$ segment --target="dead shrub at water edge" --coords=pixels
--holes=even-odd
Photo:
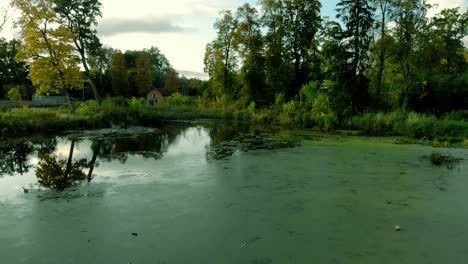
[[[457,163],[463,160],[462,158],[457,158],[450,155],[446,155],[442,154],[439,152],[432,152],[430,156],[429,155],[429,159],[433,165],[441,166],[442,165],[447,165]]]

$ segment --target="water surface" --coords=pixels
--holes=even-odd
[[[301,263],[463,263],[468,257],[468,199],[468,149],[437,149],[441,152],[466,159],[455,166],[433,166],[425,157],[433,151],[431,147],[416,145],[396,145],[391,138],[375,138],[322,135],[308,131],[267,131],[256,128],[240,128],[227,125],[176,125],[158,129],[141,129],[125,131],[91,131],[63,136],[8,141],[0,143],[0,263]],[[68,164],[72,173],[64,182],[62,175]],[[396,233],[394,225],[400,225],[404,230]]]

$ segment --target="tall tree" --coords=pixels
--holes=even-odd
[[[10,41],[6,41],[5,39],[0,39],[0,98],[3,98],[4,93],[9,86],[16,86],[29,87],[30,83],[28,79],[29,70],[27,66],[24,61],[17,61],[15,58],[17,54],[17,50],[20,43],[14,39]],[[28,91],[28,97],[31,97],[33,91]]]
[[[401,103],[401,107],[404,111],[408,109],[409,105],[410,94],[414,88],[415,84],[415,70],[418,53],[417,52],[422,43],[422,35],[428,30],[427,25],[428,21],[427,16],[427,11],[431,6],[427,4],[425,0],[405,0],[398,3],[395,7],[394,13],[396,24],[395,32],[396,44],[398,48],[396,56],[397,63],[400,65],[400,70],[403,76],[405,82],[402,87],[402,95],[403,99]]]
[[[91,86],[95,98],[99,103],[99,94],[92,77],[88,62],[88,56],[97,54],[101,46],[101,44],[97,36],[96,25],[97,27],[97,18],[102,17],[101,8],[102,6],[99,0],[53,0],[56,4],[55,8],[57,13],[61,16],[61,20],[62,25],[68,28],[73,34],[73,41],[77,52],[79,53],[86,77],[87,77]]]
[[[69,94],[69,90],[74,89],[83,89],[83,77],[78,66],[78,61],[74,53],[73,40],[74,34],[69,29],[58,23],[60,19],[54,9],[54,3],[50,0],[12,0],[12,5],[20,10],[21,15],[17,22],[18,27],[21,28],[20,36],[24,43],[18,49],[17,59],[21,61],[26,61],[30,67],[30,71],[29,76],[32,82],[37,88],[37,93],[42,93],[49,94],[53,93],[58,94],[64,93],[68,99],[69,109],[73,110]]]
[[[374,9],[370,4],[370,0],[341,0],[337,5],[336,11],[338,12],[337,18],[342,20],[345,25],[345,37],[348,43],[347,50],[349,53],[352,73],[352,76],[356,76],[360,74],[364,74],[369,62],[369,52],[373,37],[373,32],[372,34]]]
[[[458,8],[451,9],[445,9],[435,16],[431,24],[433,28],[435,37],[440,44],[441,54],[445,68],[445,74],[453,74],[457,69],[463,68],[465,64],[465,60],[462,52],[464,49],[463,38],[467,36],[468,32],[468,12],[460,13]]]
[[[149,49],[145,49],[143,50],[147,55],[150,61],[152,67],[153,81],[153,86],[158,88],[162,88],[164,85],[167,73],[171,68],[171,66],[167,58],[161,52],[157,47],[152,47]]]
[[[376,96],[380,97],[381,92],[382,88],[382,81],[385,68],[385,64],[390,55],[388,51],[390,46],[392,43],[392,39],[387,33],[387,25],[390,19],[390,16],[396,0],[373,0],[374,5],[379,9],[380,20],[377,25],[380,27],[380,39],[377,46],[375,44],[375,52],[377,56],[378,60],[378,69],[376,89]]]
[[[112,89],[114,96],[127,96],[129,86],[128,81],[128,71],[125,65],[125,56],[120,51],[116,51],[112,57],[111,71],[112,85]]]
[[[285,23],[287,35],[286,42],[286,46],[289,51],[295,74],[294,73],[293,94],[297,94],[301,88],[307,81],[312,67],[316,60],[318,42],[316,36],[321,25],[321,18],[320,13],[321,3],[317,0],[297,0],[293,1],[284,1],[285,9]]]
[[[291,68],[287,58],[285,43],[286,28],[284,26],[285,15],[284,14],[284,8],[282,8],[282,1],[274,0],[261,0],[263,13],[262,18],[263,25],[267,30],[265,38],[266,81],[270,97],[274,97],[276,93],[287,93],[290,83],[293,78],[293,69]]]
[[[171,92],[171,94],[177,93],[181,92],[181,83],[180,81],[178,72],[173,69],[170,69],[167,75],[164,88],[169,91]]]
[[[234,53],[234,47],[233,43],[234,39],[235,31],[237,27],[237,20],[233,15],[231,11],[222,11],[223,18],[217,20],[214,27],[215,27],[217,34],[217,38],[211,43],[207,45],[205,56],[205,72],[209,74],[212,86],[215,93],[218,96],[224,95],[225,102],[229,101],[229,98],[234,96],[237,61],[237,59]]]
[[[146,53],[144,52],[140,52],[140,54],[137,59],[136,62],[136,84],[139,97],[140,96],[146,96],[149,91],[150,93],[152,86],[153,81],[152,70],[152,66],[150,62]]]
[[[255,101],[258,104],[265,105],[267,101],[265,90],[265,84],[264,80],[265,76],[265,63],[263,55],[263,38],[261,32],[261,25],[257,10],[248,4],[246,4],[236,10],[239,21],[234,40],[235,45],[242,63],[241,72],[241,81],[244,88],[244,92],[249,98],[247,99]]]
[[[93,77],[94,83],[96,83],[100,94],[104,94],[104,95],[112,93],[111,74],[112,57],[115,51],[111,48],[100,48],[97,54],[92,55],[88,57],[91,74]]]
[[[291,69],[293,74],[289,79],[293,82],[281,81],[292,89],[286,91],[290,97],[297,94],[304,83],[308,81],[310,75],[314,68],[317,68],[317,52],[318,42],[316,37],[321,25],[320,9],[322,4],[317,0],[293,0],[289,1],[277,0],[264,0],[261,2],[264,9],[263,21],[268,30],[266,38],[268,47],[267,50],[267,58],[268,64],[272,64],[274,73],[270,73],[267,75],[283,75],[288,72],[287,69]],[[284,63],[289,64],[287,67]]]

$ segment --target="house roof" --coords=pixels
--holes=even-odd
[[[156,92],[156,91],[160,93],[164,96],[169,96],[171,95],[170,91],[166,90],[168,89],[160,88],[155,88],[157,89],[153,89],[150,93]]]

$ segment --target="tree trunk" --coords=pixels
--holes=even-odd
[[[380,2],[380,6],[382,15],[381,24],[381,37],[382,45],[379,56],[379,70],[377,78],[376,96],[380,99],[380,96],[382,88],[382,84],[383,74],[385,67],[385,60],[386,46],[384,40],[385,35],[386,11],[386,6],[384,6],[384,3]]]
[[[81,57],[81,61],[83,65],[85,72],[86,77],[89,81],[94,97],[96,101],[100,104],[100,99],[99,94],[97,90],[97,88],[93,81],[91,76],[89,67],[86,60],[86,57],[84,49],[79,49],[80,57]]]
[[[379,70],[377,78],[376,95],[377,98],[380,98],[382,87],[382,81],[383,77],[384,67],[385,60],[381,60],[383,59],[381,58]]]

